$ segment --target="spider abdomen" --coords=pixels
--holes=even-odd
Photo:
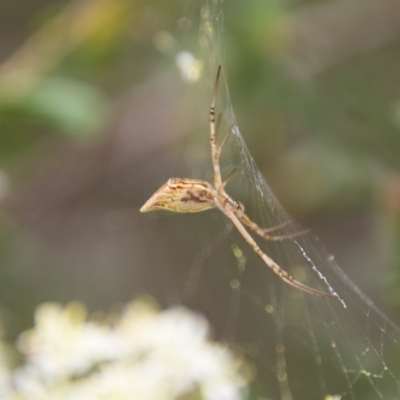
[[[195,179],[179,178],[170,178],[162,187],[155,192],[148,201],[144,204],[140,210],[142,212],[146,212],[161,209],[177,212],[185,213],[200,212],[215,207],[214,198],[214,190],[211,184],[207,182]]]

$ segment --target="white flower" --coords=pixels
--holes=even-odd
[[[120,341],[113,334],[108,327],[90,322],[85,322],[86,314],[84,307],[75,302],[64,308],[55,304],[45,304],[39,307],[35,316],[36,324],[35,328],[22,334],[19,341],[19,348],[28,358],[27,367],[31,368],[46,381],[61,380],[68,376],[82,374],[89,370],[96,362],[117,358],[119,354]]]
[[[81,304],[73,303],[64,308],[55,304],[46,304],[39,307],[35,315],[36,324],[34,328],[22,334],[18,343],[20,349],[26,358],[25,364],[13,372],[12,378],[18,390],[3,398],[0,392],[0,399],[15,400],[22,398],[26,400],[133,400],[174,400],[182,397],[209,400],[240,400],[246,397],[246,381],[237,369],[240,364],[225,346],[209,341],[209,326],[204,318],[182,307],[177,307],[161,312],[144,301],[136,301],[126,306],[120,318],[114,318],[113,323],[104,324],[87,320],[86,310]]]

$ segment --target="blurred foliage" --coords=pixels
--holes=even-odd
[[[101,120],[104,112],[104,97],[95,86],[90,86],[84,83],[71,80],[71,79],[53,77],[44,79],[18,104],[18,108],[25,109],[27,114],[33,115],[53,125],[66,133],[80,137],[93,131],[97,131],[102,124]]]

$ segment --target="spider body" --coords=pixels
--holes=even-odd
[[[148,201],[141,207],[140,212],[148,212],[156,210],[165,210],[183,213],[191,213],[204,211],[216,207],[223,210],[227,207],[240,216],[244,215],[244,207],[242,203],[233,200],[226,192],[222,191],[218,194],[214,189],[211,184],[205,181],[193,179],[175,177],[170,179],[152,195]]]
[[[233,200],[224,189],[235,170],[222,182],[219,160],[222,149],[229,135],[233,129],[232,125],[221,142],[217,145],[217,137],[220,118],[215,124],[215,106],[219,79],[221,68],[219,66],[214,89],[214,94],[209,113],[210,119],[210,135],[211,151],[214,173],[214,186],[205,181],[185,178],[171,178],[159,189],[153,195],[141,208],[140,212],[147,212],[162,209],[176,212],[189,213],[204,211],[216,207],[231,220],[243,237],[254,251],[277,276],[285,282],[294,287],[310,294],[321,297],[330,297],[342,300],[331,288],[331,294],[310,287],[295,279],[264,252],[249,233],[245,226],[265,239],[272,241],[287,239],[305,233],[301,231],[294,234],[281,236],[269,235],[270,232],[285,226],[287,222],[275,227],[265,229],[260,227],[246,215],[244,206],[241,202]]]
[[[199,212],[216,207],[214,200],[215,192],[211,184],[201,180],[181,178],[171,178],[141,207],[140,212],[147,212],[155,210],[167,210],[176,212],[187,213]]]

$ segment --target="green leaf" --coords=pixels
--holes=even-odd
[[[85,83],[63,77],[48,77],[43,80],[31,93],[22,100],[21,105],[28,113],[44,119],[71,136],[79,138],[90,136],[100,128],[104,116],[105,98],[103,94],[95,87]]]

